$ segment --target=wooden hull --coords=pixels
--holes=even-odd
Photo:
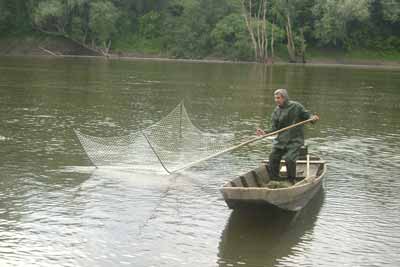
[[[229,208],[234,209],[250,205],[272,205],[284,210],[295,211],[302,209],[314,196],[321,188],[324,175],[326,171],[326,163],[319,158],[313,157],[309,162],[309,173],[306,179],[300,176],[305,173],[307,164],[303,161],[298,161],[297,165],[298,173],[298,182],[290,187],[273,189],[266,186],[270,180],[266,167],[268,163],[262,165],[254,170],[242,175],[227,183],[221,189],[222,194]]]

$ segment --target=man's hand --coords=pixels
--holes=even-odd
[[[256,135],[259,136],[265,135],[267,133],[265,131],[259,128],[257,128],[256,131]]]
[[[320,119],[318,115],[312,115],[311,118],[313,122],[315,122],[319,120]]]

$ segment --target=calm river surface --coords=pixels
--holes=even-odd
[[[400,69],[358,67],[277,65],[270,67],[253,64],[231,64],[154,61],[126,61],[95,59],[12,58],[2,57],[0,64],[0,266],[297,266],[400,266]],[[301,102],[310,110],[321,115],[320,123],[306,126],[306,137],[311,151],[320,155],[329,163],[324,188],[305,209],[295,214],[268,210],[231,211],[227,208],[218,189],[225,181],[258,165],[270,152],[270,139],[259,142],[173,175],[125,170],[93,168],[74,133],[73,128],[94,136],[116,136],[142,129],[160,120],[183,99],[192,121],[202,130],[217,133],[230,133],[243,140],[253,137],[257,126],[268,128],[270,114],[274,107],[272,92],[279,87],[289,88],[290,97]]]

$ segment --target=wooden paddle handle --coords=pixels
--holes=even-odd
[[[295,127],[314,121],[314,120],[315,119],[311,118],[310,119],[302,121],[298,123],[285,127],[273,132],[266,134],[265,135],[256,137],[237,145],[226,149],[215,154],[206,157],[197,161],[191,163],[175,170],[171,172],[176,172],[183,169],[190,167],[197,164],[201,162],[215,157],[223,154],[237,149],[245,145],[247,145],[256,141],[260,140],[269,136],[275,135],[282,132]]]

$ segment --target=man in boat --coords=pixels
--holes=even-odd
[[[304,144],[304,134],[303,125],[301,125],[282,132],[277,135],[273,142],[272,152],[270,153],[268,170],[271,179],[279,180],[280,164],[282,157],[285,161],[288,180],[293,184],[295,183],[296,173],[296,161],[298,158],[300,153],[300,149]],[[310,119],[314,122],[319,120],[319,115],[312,115],[298,102],[289,100],[287,90],[285,89],[277,89],[274,93],[274,100],[277,105],[272,115],[272,127],[270,133],[302,121]],[[257,129],[257,135],[263,135],[267,133],[261,129]]]

